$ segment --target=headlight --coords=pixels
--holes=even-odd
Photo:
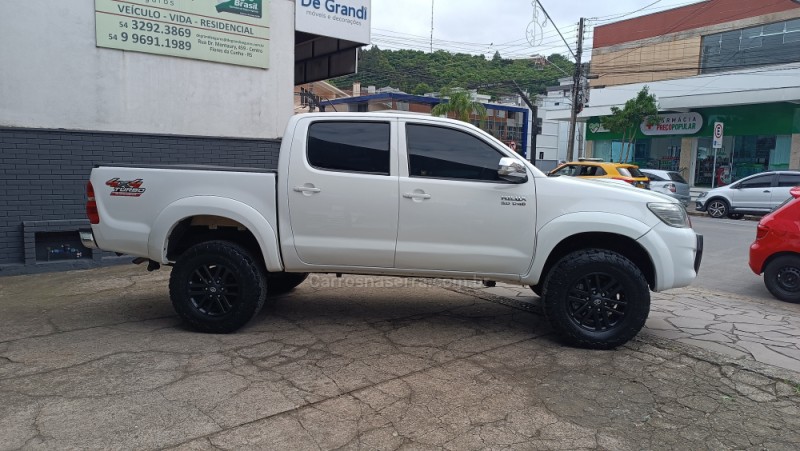
[[[687,228],[691,227],[689,220],[688,215],[682,205],[673,203],[648,203],[647,206],[655,215],[667,225],[678,228]]]
[[[698,199],[701,198],[703,198],[707,196],[707,192],[702,192],[698,195]]]

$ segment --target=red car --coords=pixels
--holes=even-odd
[[[791,189],[791,197],[774,211],[761,219],[757,227],[756,239],[750,247],[749,265],[753,272],[758,274],[764,273],[764,281],[767,288],[776,298],[787,302],[800,303],[800,186]]]

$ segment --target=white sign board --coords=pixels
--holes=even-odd
[[[640,128],[643,134],[650,136],[669,135],[689,135],[697,133],[702,128],[703,122],[702,116],[698,113],[694,112],[689,113],[663,114],[658,114],[658,122],[655,124],[649,124],[647,119],[641,123]]]
[[[723,147],[723,138],[724,124],[721,122],[715,122],[713,132],[713,143],[712,148],[718,149]]]
[[[331,37],[368,45],[371,40],[371,0],[295,0],[295,30],[322,36]]]

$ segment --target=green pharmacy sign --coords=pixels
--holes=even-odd
[[[262,0],[222,0],[215,6],[218,13],[229,13],[242,15],[251,17],[262,18]]]

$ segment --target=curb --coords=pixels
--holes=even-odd
[[[702,217],[707,217],[711,218],[704,212],[700,212],[693,210],[687,210],[687,214],[691,216]],[[740,220],[756,221],[760,221],[761,217],[758,216],[746,215]],[[729,218],[724,218],[727,219],[731,219]]]

